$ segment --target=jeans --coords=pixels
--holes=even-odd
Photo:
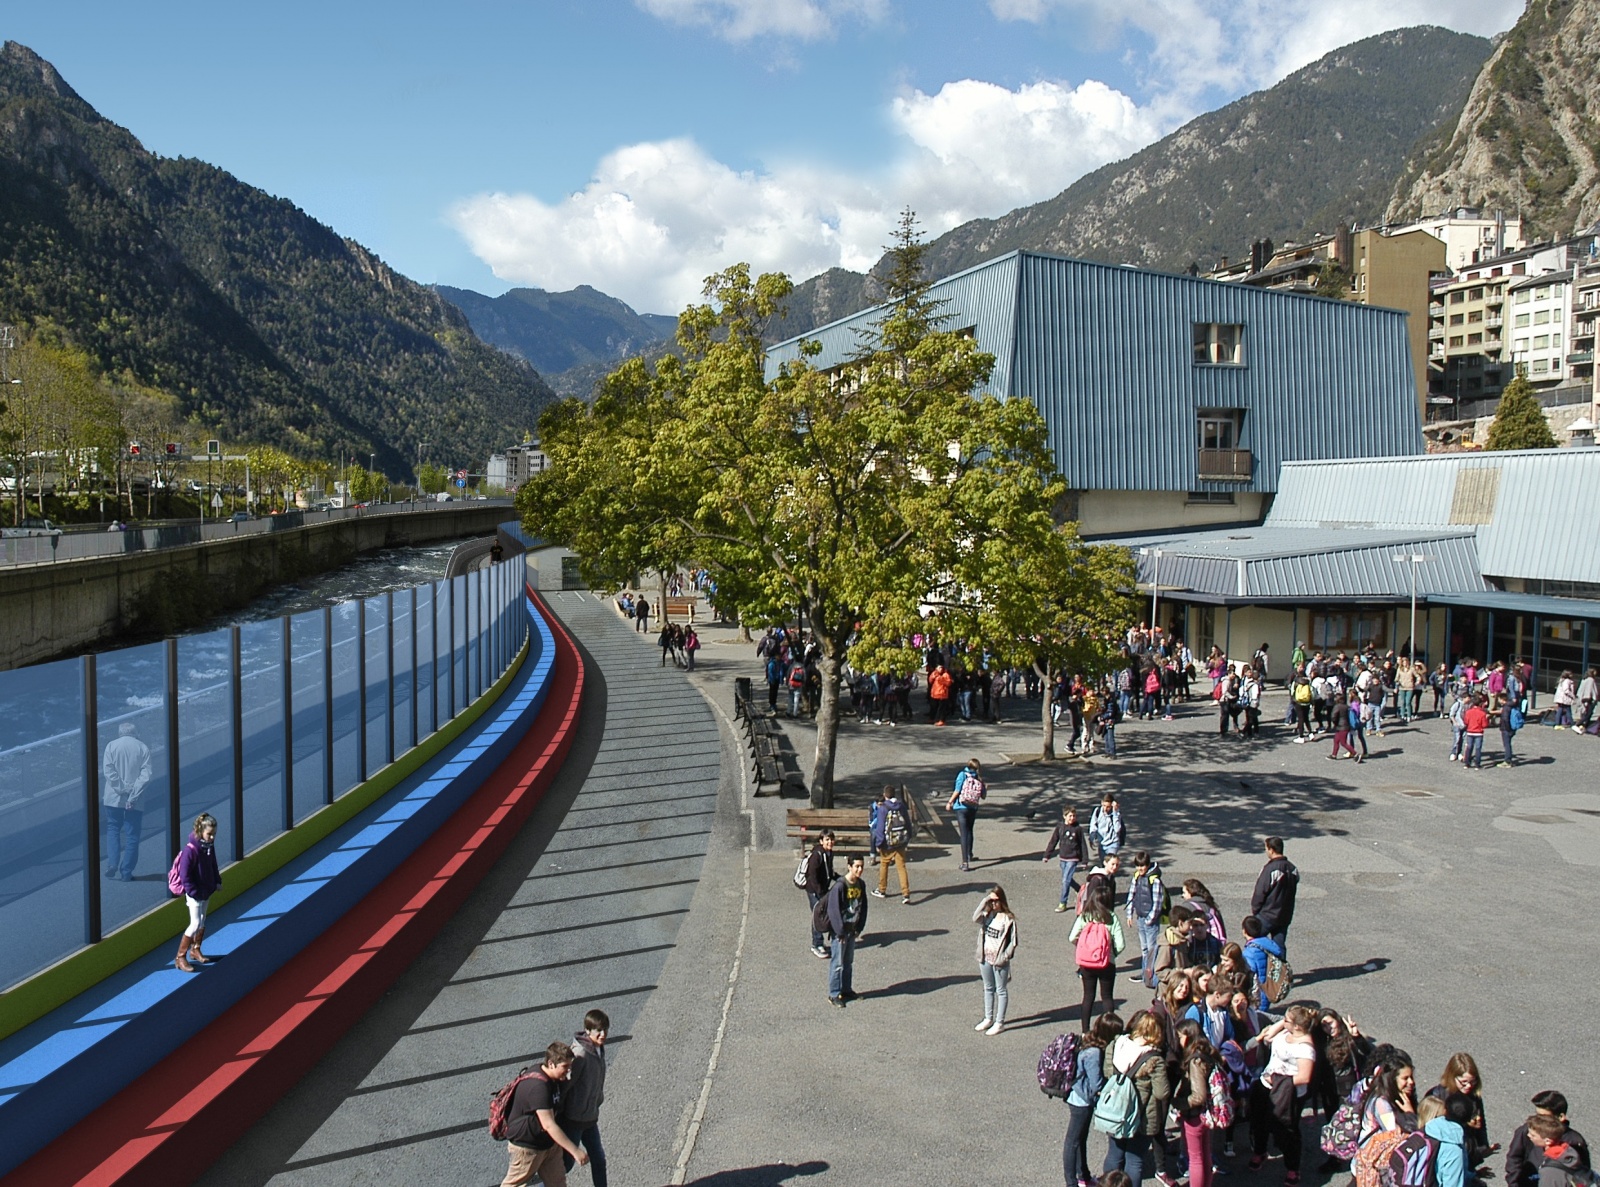
[[[1060,860],[1061,875],[1061,890],[1060,903],[1069,904],[1074,886],[1072,878],[1079,863],[1075,860],[1064,860]]]
[[[1399,702],[1398,707],[1399,715],[1403,722],[1409,722],[1413,713],[1413,706],[1414,694],[1413,690],[1400,689],[1399,694]]]
[[[1554,724],[1557,729],[1566,726],[1570,727],[1573,723],[1571,706],[1558,702],[1555,706],[1555,717]]]
[[[142,825],[142,809],[118,808],[103,804],[101,810],[105,828],[105,870],[108,875],[119,875],[125,880],[131,877],[137,861]]]
[[[1142,920],[1136,921],[1141,952],[1141,972],[1145,985],[1153,988],[1153,971],[1158,947],[1160,941],[1161,925],[1158,918],[1156,922],[1147,924]]]
[[[821,933],[812,930],[811,937],[811,945],[813,949],[823,947],[825,943],[825,936]],[[819,893],[807,890],[808,901],[814,917],[814,909],[823,896]]]
[[[1211,1187],[1213,1179],[1211,1144],[1211,1134],[1198,1117],[1193,1120],[1182,1119],[1181,1127],[1188,1158],[1188,1187]]]
[[[1115,726],[1108,724],[1103,735],[1103,747],[1105,755],[1111,757],[1116,757]]]
[[[686,667],[688,671],[695,671],[695,660],[696,650],[692,649],[685,649]]]
[[[971,720],[972,714],[973,692],[969,689],[963,689],[957,693],[960,717],[964,720]]]
[[[1076,1187],[1080,1181],[1092,1181],[1093,1177],[1088,1170],[1087,1141],[1093,1110],[1093,1105],[1068,1105],[1069,1119],[1063,1146],[1063,1173],[1066,1187]]]
[[[570,1139],[590,1156],[589,1166],[594,1187],[607,1187],[606,1157],[601,1142],[598,1123],[566,1130]],[[564,1152],[562,1159],[564,1170],[570,1172],[575,1164],[575,1159]]]
[[[1469,734],[1465,736],[1466,747],[1465,752],[1464,765],[1469,768],[1482,768],[1482,752],[1484,738],[1482,734]]]
[[[978,811],[976,806],[959,807],[954,810],[959,831],[961,855],[961,864],[967,867],[973,860],[974,838],[974,826]]]
[[[1121,712],[1124,717],[1131,711],[1132,699],[1132,692],[1131,691],[1122,691],[1118,693]]]
[[[800,717],[801,700],[803,689],[790,686],[789,691],[789,707],[788,714],[791,718]]]
[[[1141,717],[1154,717],[1157,709],[1157,694],[1150,692],[1146,692],[1143,696],[1140,713]]]
[[[1503,724],[1500,729],[1503,748],[1503,762],[1508,765],[1513,762],[1512,741],[1514,732]]]
[[[984,990],[984,1017],[996,1023],[1003,1022],[1006,1015],[1008,1004],[1009,965],[997,966],[984,962],[980,962],[980,969]]]
[[[829,996],[834,997],[853,992],[852,978],[853,970],[853,954],[857,936],[853,935],[835,936],[832,941],[829,974]]]
[[[1452,726],[1452,746],[1450,754],[1453,761],[1460,756],[1464,747],[1465,729],[1461,726]]]
[[[1146,1161],[1149,1155],[1150,1137],[1142,1132],[1122,1139],[1107,1135],[1108,1149],[1102,1173],[1118,1169],[1123,1170],[1132,1181],[1132,1187],[1141,1187]]]

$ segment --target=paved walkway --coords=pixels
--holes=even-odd
[[[617,1029],[603,1126],[616,1184],[770,1187],[786,1183],[1057,1182],[1065,1110],[1036,1091],[1036,1055],[1055,1032],[1076,1027],[1078,984],[1065,940],[1069,917],[1053,913],[1060,878],[1036,857],[1064,799],[1087,807],[1108,787],[1123,798],[1132,847],[1150,846],[1174,878],[1201,877],[1217,897],[1232,931],[1246,910],[1265,833],[1281,833],[1304,879],[1290,947],[1302,999],[1334,1004],[1417,1057],[1419,1082],[1431,1082],[1452,1050],[1472,1050],[1484,1070],[1493,1139],[1503,1142],[1538,1088],[1565,1090],[1580,1130],[1600,1099],[1600,1070],[1569,1055],[1571,1003],[1592,997],[1582,952],[1600,896],[1590,867],[1600,863],[1600,808],[1594,740],[1532,727],[1518,737],[1525,765],[1470,774],[1443,760],[1449,731],[1433,720],[1372,740],[1373,760],[1359,767],[1325,761],[1325,745],[1294,746],[1276,725],[1256,744],[1217,739],[1209,701],[1181,710],[1177,722],[1123,725],[1122,759],[1010,765],[1004,757],[1037,749],[1037,724],[1024,701],[1016,724],[842,728],[838,801],[862,804],[882,782],[908,783],[938,797],[969,753],[987,764],[992,795],[977,828],[978,867],[959,872],[948,830],[914,848],[911,906],[875,898],[855,974],[862,999],[841,1012],[825,1002],[826,965],[808,953],[805,898],[791,884],[795,856],[783,834],[783,810],[802,800],[750,797],[727,719],[733,676],[757,672],[752,645],[710,626],[695,675],[659,668],[659,655],[604,603],[569,593],[554,603],[600,670],[576,761],[491,885],[372,1017],[207,1180],[212,1183],[496,1183],[504,1160],[482,1130],[488,1094],[528,1054],[572,1030],[590,1003],[610,1009]],[[1022,925],[1008,1031],[992,1039],[973,1032],[981,1006],[970,911],[993,881],[1006,886]],[[1240,1187],[1281,1183],[1280,1163],[1252,1176],[1241,1158],[1225,1164]],[[809,725],[784,722],[803,772],[810,769]],[[722,783],[707,768],[721,726]]]

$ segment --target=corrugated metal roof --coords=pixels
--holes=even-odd
[[[1475,526],[1482,572],[1496,577],[1591,582],[1600,582],[1600,535],[1587,512],[1600,485],[1600,448],[1562,449],[1297,462],[1285,465],[1266,526],[1290,528],[1355,527],[1414,531],[1453,526]]]
[[[1156,580],[1164,590],[1182,589],[1237,599],[1299,598],[1309,600],[1354,597],[1408,599],[1411,588],[1411,568],[1395,558],[1419,554],[1429,558],[1417,565],[1417,588],[1420,596],[1436,591],[1477,591],[1489,588],[1479,572],[1471,531],[1426,534],[1348,529],[1277,529],[1261,527],[1122,541],[1135,552],[1141,585]]]
[[[1600,619],[1600,601],[1511,592],[1496,590],[1482,592],[1430,595],[1429,602],[1433,604],[1489,609],[1556,620],[1585,619]]]
[[[1014,252],[935,283],[930,295],[945,302],[952,328],[974,327],[977,343],[998,358],[991,389],[1002,396],[1030,398],[1044,413],[1057,466],[1075,490],[1276,490],[1282,462],[1313,456],[1366,457],[1421,452],[1423,443],[1404,313],[1316,297],[1026,252]],[[1239,447],[1254,453],[1254,473],[1247,484],[1199,480],[1197,412],[1211,408],[1234,410],[1242,417]],[[1193,327],[1197,322],[1244,326],[1244,366],[1208,366],[1193,363]],[[867,311],[804,335],[824,348],[817,365],[825,368],[844,362],[857,347],[857,330],[870,325],[876,311]],[[770,350],[769,371],[798,355],[798,338]]]

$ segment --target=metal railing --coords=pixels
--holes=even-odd
[[[445,580],[286,617],[0,673],[0,936],[0,990],[8,987],[167,902],[167,870],[199,812],[218,818],[218,861],[225,866],[294,828],[440,729],[492,686],[516,657],[528,629],[520,563],[504,563]]]
[[[240,521],[224,520],[174,524],[131,530],[66,530],[58,534],[7,537],[0,541],[0,565],[20,565],[129,554],[282,531],[322,523],[379,516],[510,507],[510,499],[490,499],[443,503],[425,502],[390,504],[361,508],[342,508],[319,511],[295,511]]]
[[[1253,474],[1253,456],[1249,450],[1200,449],[1198,453],[1197,474],[1202,479],[1248,480]]]

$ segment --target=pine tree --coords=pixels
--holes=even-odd
[[[1557,442],[1545,418],[1523,367],[1519,366],[1515,377],[1504,390],[1488,435],[1487,448],[1494,451],[1556,448]]]

